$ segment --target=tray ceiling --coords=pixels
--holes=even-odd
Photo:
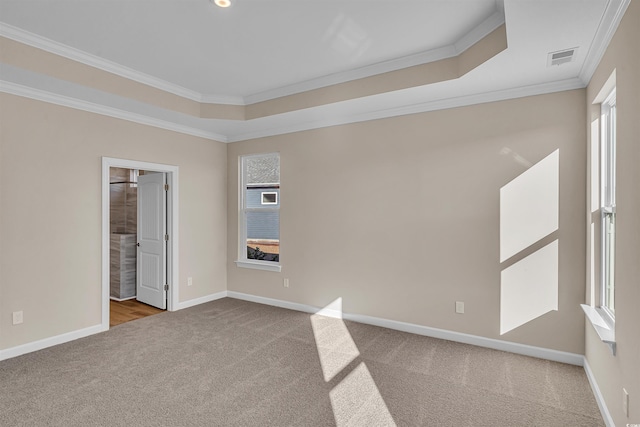
[[[58,96],[103,107],[115,116],[143,116],[160,126],[225,141],[230,141],[304,129],[519,96],[584,87],[630,0],[314,0],[235,0],[232,8],[220,9],[207,0],[0,0],[0,36],[95,67],[197,102],[243,106],[333,86],[422,64],[434,63],[458,56],[504,23],[508,48],[458,78],[370,94],[247,120],[210,117],[191,117],[164,107],[87,87],[86,83],[50,75],[47,70],[27,69],[1,57],[0,90],[32,97]],[[573,62],[553,67],[547,66],[548,53],[577,47]]]

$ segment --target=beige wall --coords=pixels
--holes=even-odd
[[[341,296],[345,312],[395,320],[581,354],[584,348],[584,317],[578,305],[584,301],[584,190],[586,153],[585,144],[584,89],[567,92],[327,128],[231,144],[228,148],[228,290],[322,307]],[[558,148],[560,152],[559,311],[546,314],[500,337],[499,332],[500,265],[499,258],[499,190],[503,186],[527,169],[518,159],[534,164]],[[237,259],[238,155],[273,151],[281,153],[281,251],[282,273],[237,268],[233,261]],[[466,302],[465,315],[454,314],[455,300]],[[283,278],[290,278],[290,288],[283,288]]]
[[[103,156],[175,165],[179,167],[180,302],[226,290],[226,145],[147,126],[0,93],[0,115],[2,122],[0,137],[0,308],[0,350],[100,324],[101,318],[101,160]],[[24,310],[24,324],[11,326],[11,312]],[[193,286],[186,287],[187,276],[193,276]]]
[[[614,357],[607,347],[601,342],[590,324],[586,324],[586,358],[593,372],[616,426],[623,426],[629,423],[640,423],[640,237],[640,58],[638,47],[640,36],[640,2],[632,1],[587,89],[587,117],[589,122],[597,116],[598,109],[592,102],[612,72],[616,69],[617,105],[617,133],[616,246],[615,287],[617,353]],[[622,409],[622,387],[630,393],[630,418],[624,415]]]

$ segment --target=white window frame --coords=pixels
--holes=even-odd
[[[601,195],[600,199],[601,223],[600,262],[599,307],[605,315],[607,320],[613,325],[615,321],[615,217],[616,208],[615,191],[616,184],[615,180],[616,170],[616,89],[614,88],[601,105],[601,121],[600,126],[601,132],[600,175]],[[613,227],[608,227],[609,223],[613,223]]]
[[[600,109],[600,114],[597,122],[592,122],[591,129],[592,157],[591,170],[592,182],[590,191],[592,199],[589,209],[589,216],[598,211],[600,218],[600,241],[595,244],[593,231],[598,220],[593,217],[589,226],[591,239],[590,258],[593,273],[595,265],[599,265],[600,270],[597,278],[592,274],[589,281],[591,288],[591,297],[588,304],[580,304],[588,321],[593,327],[601,341],[607,345],[614,356],[616,355],[615,312],[615,300],[613,304],[614,310],[610,310],[606,292],[608,280],[614,278],[611,273],[615,271],[615,234],[608,236],[607,220],[612,219],[613,226],[611,231],[615,232],[615,179],[616,141],[616,72],[615,68],[593,101],[593,105]],[[608,258],[607,247],[613,250]],[[598,189],[597,194],[593,191],[595,185]],[[613,237],[609,245],[608,237]],[[611,263],[606,263],[609,258]]]
[[[239,199],[238,220],[238,258],[235,264],[239,267],[278,272],[282,271],[280,262],[247,259],[247,222],[246,220],[247,213],[253,211],[280,211],[280,206],[276,204],[271,206],[250,208],[246,207],[246,191],[247,187],[246,160],[262,157],[272,156],[275,154],[279,156],[279,153],[264,153],[250,155],[240,156],[238,168],[239,172],[238,182],[239,182]]]
[[[278,203],[278,192],[274,191],[264,191],[262,192],[261,193],[261,205],[277,205]],[[274,195],[275,197],[275,201],[273,202],[265,202],[264,196],[266,195]]]

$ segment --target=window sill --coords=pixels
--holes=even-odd
[[[243,260],[238,260],[234,262],[236,263],[237,267],[255,269],[269,271],[277,272],[281,272],[281,266],[279,263],[271,262],[266,262]]]
[[[594,328],[599,337],[604,343],[608,345],[614,356],[616,352],[615,331],[615,326],[605,319],[598,309],[581,303],[582,308],[585,313],[587,318]]]

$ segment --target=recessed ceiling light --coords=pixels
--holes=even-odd
[[[230,0],[214,0],[214,3],[218,6],[222,8],[226,8],[232,5]]]

